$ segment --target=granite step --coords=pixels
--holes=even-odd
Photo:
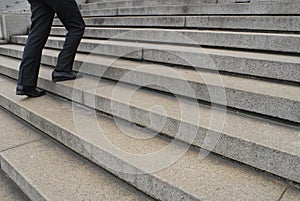
[[[217,30],[215,29],[221,30],[246,31],[246,30],[263,32],[264,31],[289,32],[287,31],[293,32],[300,31],[300,16],[122,16],[120,17],[116,16],[114,17],[88,17],[84,18],[87,26],[100,27],[147,27],[151,28],[156,27],[164,28],[168,27],[177,28],[191,28],[203,30],[208,29]],[[56,26],[60,26],[61,24],[59,20],[55,19],[53,23]]]
[[[20,3],[13,5],[7,6],[7,9],[30,9],[30,4],[27,2],[22,2],[24,3]]]
[[[86,3],[90,3],[103,2],[108,2],[121,1],[119,0],[86,0]],[[134,0],[136,1],[138,0]]]
[[[213,4],[190,4],[183,6],[184,5],[148,6],[135,7],[121,8],[113,8],[97,9],[93,10],[89,9],[85,10],[81,10],[84,16],[104,16],[108,15],[113,16],[138,16],[175,15],[298,15],[300,10],[299,3],[272,2],[271,2],[260,2],[251,4],[246,3]]]
[[[111,174],[59,144],[35,129],[21,121],[7,111],[0,109],[0,118],[5,120],[5,124],[0,125],[2,135],[10,136],[13,135],[17,140],[26,136],[35,136],[36,140],[30,142],[24,143],[6,150],[1,151],[0,156],[1,167],[5,172],[27,195],[32,200],[97,200],[105,200],[109,201],[114,200],[154,200]],[[0,192],[1,200],[9,201],[10,200],[29,200],[16,189],[11,187],[11,184],[8,183],[0,171],[0,184],[4,178],[8,186],[0,188]],[[20,199],[14,199],[19,193]],[[5,192],[8,197],[3,197]],[[15,128],[12,130],[8,126]],[[1,86],[3,81],[1,78]],[[6,193],[3,189],[7,189]],[[8,137],[3,138],[8,139]]]
[[[29,2],[26,0],[2,0],[0,6],[0,10],[1,12],[5,10],[8,7],[16,5],[16,6],[20,4],[23,4]]]
[[[186,100],[179,97],[175,98],[168,95],[157,93],[120,83],[104,80],[99,81],[97,78],[88,76],[78,80],[54,84],[51,80],[50,74],[53,68],[42,66],[39,81],[39,87],[43,88],[50,92],[113,116],[121,118],[133,123],[149,129],[183,141],[190,144],[209,150],[224,156],[294,181],[299,182],[300,178],[299,169],[300,165],[299,126],[293,126],[271,121],[263,118],[255,117],[236,112],[223,110],[214,106],[209,106]],[[0,58],[3,62],[0,67],[1,74],[17,79],[17,68],[19,61],[14,59]]]
[[[150,0],[152,1],[146,0],[124,0],[120,1],[111,1],[87,3],[83,4],[80,5],[80,9],[87,10],[97,9],[112,8],[134,7],[150,6],[165,5],[183,5],[199,3],[216,3],[216,0],[184,0],[186,1],[178,0]]]
[[[233,48],[251,50],[272,51],[281,52],[300,53],[300,47],[294,44],[300,44],[300,34],[282,34],[238,32],[206,30],[195,30],[169,29],[137,28],[112,28],[86,27],[84,37],[87,37],[97,39],[113,39],[129,41],[150,42],[159,43],[176,44],[197,46],[229,48]],[[51,33],[52,35],[59,36],[66,36],[66,30],[62,27],[53,27]]]
[[[294,3],[298,1],[299,0],[203,0],[203,2],[210,3],[214,2],[217,3],[248,3],[266,2],[287,2]],[[122,1],[120,0],[86,0],[86,3],[90,3],[105,2],[109,2]],[[140,1],[138,0],[131,0],[134,1]],[[192,1],[194,0],[189,0]]]
[[[135,85],[139,87],[145,87],[165,92],[170,92],[174,94],[196,99],[220,104],[244,110],[297,122],[300,122],[299,117],[300,87],[290,85],[239,77],[203,71],[196,71],[191,69],[179,68],[161,65],[149,64],[138,62],[101,56],[81,54],[77,54],[74,65],[74,69],[83,73],[95,76],[102,77]],[[0,48],[0,54],[21,59],[22,55],[23,47],[18,45],[2,45]],[[55,67],[59,50],[48,50],[46,49],[41,63]],[[17,70],[17,65],[13,68]],[[223,98],[220,94],[224,94]]]
[[[255,76],[296,82],[300,82],[300,58],[297,56],[292,56],[280,54],[270,54],[255,52],[219,49],[215,48],[207,48],[191,47],[176,45],[158,44],[142,42],[136,42],[109,40],[83,39],[79,47],[79,52],[91,53],[140,60],[192,67],[198,69],[206,69]],[[61,49],[64,42],[64,37],[49,37],[46,47],[57,49]],[[21,44],[25,44],[27,36],[13,36],[11,39],[13,43]]]
[[[247,166],[236,163],[213,154],[209,155],[199,160],[199,154],[197,149],[186,147],[184,143],[169,140],[153,133],[119,120],[120,124],[116,125],[116,118],[107,117],[88,109],[65,100],[49,95],[36,99],[28,99],[15,96],[14,91],[16,83],[8,78],[1,77],[0,94],[0,102],[2,107],[8,108],[13,113],[78,153],[111,172],[132,185],[157,199],[174,201],[181,200],[266,200],[279,200],[289,186],[286,182],[281,181],[268,174],[261,172]],[[7,153],[6,157],[13,156],[18,164],[32,155],[32,151],[25,152],[22,147],[17,150],[27,156],[18,158],[14,153]],[[39,146],[37,145],[33,148],[38,155],[45,154],[43,151],[36,152]],[[52,147],[49,154],[56,153]],[[77,170],[83,169],[71,166]],[[59,156],[57,160],[61,160],[62,156]],[[177,159],[178,153],[180,157]]]
[[[0,196],[1,200],[10,201],[29,201],[28,197],[14,184],[12,180],[10,180],[6,174],[1,170],[0,171]]]

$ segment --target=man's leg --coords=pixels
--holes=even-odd
[[[29,0],[31,6],[31,10],[32,14],[31,19],[32,23],[24,51],[19,73],[18,86],[20,88],[32,88],[36,87],[40,65],[42,50],[46,42],[49,35],[52,23],[54,16],[54,11],[50,7],[43,3],[37,0]]]
[[[57,65],[56,66],[55,71],[62,72],[71,72],[72,70],[73,64],[77,49],[79,45],[81,39],[84,33],[85,25],[84,21],[80,12],[77,4],[75,0],[52,0],[50,4],[53,4],[53,8],[59,18],[67,30],[68,31],[63,48],[58,57]]]

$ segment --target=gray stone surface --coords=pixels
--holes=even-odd
[[[83,10],[101,9],[106,8],[113,8],[132,7],[150,6],[165,5],[185,5],[195,3],[216,3],[216,0],[184,0],[186,1],[178,0],[151,0],[153,1],[145,0],[138,0],[140,1],[132,0],[128,0],[124,1],[115,1],[99,2],[84,4],[83,4],[79,7]]]
[[[113,9],[109,9],[93,10],[82,10],[81,13],[83,16],[90,16],[88,17],[93,16],[114,16],[118,15],[118,9],[116,8],[111,8]]]
[[[241,3],[237,4],[204,4],[200,6],[196,4],[190,4],[186,6],[177,5],[159,6],[155,6],[151,7],[151,6],[140,7],[122,8],[118,8],[118,16],[137,15],[175,15],[184,14],[182,15],[188,14],[209,15],[213,14],[218,15],[228,14],[243,15],[255,14],[258,15],[293,14],[299,14],[299,8],[298,4],[292,3],[274,2],[276,3],[261,2],[253,4],[245,4]]]
[[[188,4],[187,6],[183,5],[168,5],[150,6],[132,7],[108,8],[102,9],[82,10],[83,16],[137,16],[166,15],[297,15],[299,12],[299,8],[298,3],[290,2],[276,2],[272,3],[268,2],[258,2],[256,3],[247,3],[211,4]]]
[[[204,74],[204,79],[211,80],[211,84],[206,81],[206,85],[218,86],[218,89],[226,88],[224,98],[226,95],[226,103],[228,106],[275,117],[296,122],[300,122],[299,109],[299,93],[294,93],[300,90],[298,87],[267,82],[229,76],[222,76],[222,79],[219,79],[218,75],[206,76]],[[141,59],[141,55],[145,60],[156,61],[172,61],[172,63],[181,64],[180,62],[192,66],[204,66],[216,70],[218,66],[222,66],[224,62],[230,62],[231,65],[233,61],[227,61],[218,55],[221,52],[212,48],[210,53],[206,51],[199,54],[199,48],[174,46],[168,45],[158,45],[154,44],[112,41],[106,41],[86,39],[81,42],[78,51],[98,53],[116,56],[122,56],[122,53],[125,57]],[[47,47],[61,48],[63,44],[63,37],[52,37],[47,43]],[[24,43],[26,39],[26,36],[12,37],[15,42]],[[213,99],[208,97],[204,100],[220,104],[225,104],[219,98]],[[240,52],[240,56],[244,56],[241,54],[255,58],[256,54]],[[223,79],[224,79],[224,83],[214,84]],[[276,56],[266,54],[267,57],[274,57]],[[275,59],[282,61],[280,56]],[[274,87],[279,88],[274,92]],[[251,93],[247,93],[250,87]],[[113,48],[106,46],[116,46]],[[223,53],[228,53],[227,51],[223,51]],[[290,87],[290,92],[287,91]],[[196,91],[200,89],[195,89]]]
[[[19,4],[21,4],[27,2],[27,0],[1,0],[0,5],[0,11],[6,10],[8,8],[6,7],[17,6]]]
[[[1,122],[0,127],[1,141],[0,145],[1,159],[1,167],[23,190],[32,200],[121,200],[153,200],[110,174],[58,144],[49,139],[42,136],[41,132],[34,129],[15,117],[7,111],[0,108],[0,118]],[[6,201],[15,200],[20,200],[25,201],[29,200],[4,174],[0,169],[0,199]],[[5,82],[1,77],[0,82]]]
[[[3,25],[2,24],[2,19],[0,22],[0,38],[2,42],[3,38],[3,30],[2,29]],[[1,20],[1,16],[0,18]]]
[[[300,195],[300,189],[298,188],[292,187],[288,187],[287,190],[280,201],[299,201]]]
[[[292,86],[249,79],[226,75],[220,75],[213,73],[176,68],[160,65],[146,64],[142,64],[138,62],[132,62],[123,60],[117,61],[113,58],[112,59],[90,55],[78,54],[75,64],[75,69],[91,75],[101,76],[111,79],[141,86],[147,85],[148,81],[157,83],[160,86],[150,86],[150,88],[161,90],[167,92],[171,89],[176,94],[207,101],[219,103],[217,100],[213,100],[211,92],[207,90],[207,86],[216,86],[223,87],[226,94],[226,104],[230,106],[265,114],[271,114],[275,116],[291,115],[283,118],[290,118],[293,113],[296,119],[299,113],[298,106],[300,98],[299,87]],[[0,52],[5,55],[20,58],[22,57],[22,46],[7,45],[0,47]],[[54,50],[45,50],[42,62],[47,65],[55,66],[57,56],[59,52]],[[192,94],[185,88],[186,84],[194,90]],[[222,80],[222,84],[218,84],[218,80]],[[175,91],[173,86],[177,86]],[[126,78],[123,77],[129,73]],[[208,81],[209,77],[212,81]],[[144,69],[138,69],[142,67]],[[275,87],[277,90],[273,90]]]
[[[178,65],[191,66],[197,68],[223,71],[262,77],[272,78],[291,81],[300,82],[300,61],[299,57],[277,54],[256,53],[243,51],[235,51],[207,48],[185,47],[174,45],[165,45],[144,43],[124,42],[97,40],[87,40],[83,39],[78,50],[88,53],[92,52],[104,55],[115,56],[129,58],[143,59],[147,61],[152,61]],[[57,48],[61,48],[63,43],[63,38],[54,37],[50,37],[48,41],[47,47]],[[24,44],[26,40],[26,36],[12,37],[14,43]]]
[[[212,29],[243,30],[241,31],[250,30],[273,31],[300,31],[300,17],[296,16],[127,16],[129,17],[123,16],[125,17],[97,17],[85,18],[85,21],[88,26],[101,26],[124,27],[124,26],[131,27],[165,27],[169,26],[182,28],[185,27],[189,28]],[[58,19],[54,20],[54,25],[61,25]],[[180,22],[186,20],[185,24]]]
[[[16,124],[16,121],[12,115],[7,114],[4,110],[0,108],[0,122],[1,120],[0,129],[1,130],[0,135],[1,140],[0,147],[0,152],[22,145],[22,144],[26,144],[36,140],[40,139],[40,135],[37,134],[33,132],[28,132],[27,127],[21,124]],[[2,83],[1,80],[0,83]]]
[[[9,41],[11,36],[14,35],[18,34],[19,35],[23,34],[27,34],[30,24],[30,15],[26,14],[8,13],[5,13],[1,14],[1,28],[3,36],[3,40],[4,39],[7,41]]]
[[[29,201],[28,197],[8,178],[2,170],[0,170],[0,196],[1,200],[10,201]]]
[[[150,29],[118,28],[86,28],[84,37],[93,38],[105,38],[113,40],[116,39],[123,40],[142,41],[160,43],[166,43],[188,45],[196,45],[218,47],[247,49],[256,50],[286,52],[300,53],[300,47],[296,46],[295,43],[300,43],[300,36],[296,34],[282,34],[237,32],[221,31],[186,30],[174,29],[170,30],[162,29]],[[51,32],[54,35],[65,36],[66,32],[64,28],[54,27]]]
[[[97,17],[85,18],[85,23],[86,21],[87,26],[141,26],[162,27],[184,27],[185,21],[185,17],[181,16],[153,16],[149,17],[124,17],[120,18],[104,17],[101,18]],[[62,25],[60,21],[56,19],[55,19],[53,23],[53,25]]]
[[[10,177],[27,193],[31,200],[91,200],[129,200],[127,201],[136,200],[153,200],[124,182],[93,164],[70,151],[49,139],[45,139],[40,141],[24,145],[1,153],[1,166]]]
[[[223,29],[256,30],[268,30],[289,31],[296,31],[300,30],[299,22],[300,18],[296,16],[186,16],[186,27],[201,28],[216,28]]]
[[[228,51],[207,48],[203,48],[199,53],[199,49],[190,47],[186,48],[175,46],[142,44],[138,44],[144,49],[143,59],[147,60],[188,66],[193,65],[194,67],[218,69],[218,70],[258,76],[300,82],[299,57],[290,56],[274,54],[274,55],[258,53],[254,53],[238,51]],[[120,55],[117,45],[115,48],[118,51],[113,52],[114,47],[110,44],[109,52],[103,47],[98,47],[97,51],[103,54],[116,56]],[[126,52],[133,52],[137,44],[131,43],[125,43],[131,46]],[[25,43],[25,39],[13,37],[13,41],[19,43]],[[207,65],[207,58],[211,58],[214,62],[213,66]],[[89,51],[93,51],[94,46],[92,46]],[[105,43],[109,46],[109,41]],[[191,58],[193,63],[189,63]],[[119,45],[125,44],[120,42]],[[124,55],[122,56],[126,57],[129,55]],[[136,57],[141,59],[141,56]],[[80,50],[84,52],[84,49]]]
[[[152,136],[147,140],[135,139],[120,131],[109,118],[98,115],[95,117],[90,111],[83,108],[77,110],[77,121],[75,128],[74,115],[74,108],[69,102],[49,96],[45,96],[38,99],[32,99],[28,100],[15,96],[12,91],[14,87],[14,83],[7,80],[4,85],[1,85],[1,104],[11,108],[11,110],[21,117],[32,123],[51,136],[102,166],[107,167],[121,167],[123,171],[132,171],[143,172],[143,169],[135,170],[136,167],[151,167],[159,164],[158,161],[162,161],[165,159],[161,158],[157,161],[147,160],[142,165],[136,161],[136,156],[123,158],[122,152],[110,152],[105,139],[99,136],[99,131],[106,136],[114,144],[119,148],[127,153],[142,153],[138,150],[143,150],[143,153],[150,153],[154,150],[159,150],[169,142],[157,136],[155,137],[150,133],[144,133],[142,129],[136,130],[130,125],[123,123],[124,129],[130,133],[135,133],[135,136]],[[223,159],[218,156],[211,155],[200,161],[199,156],[195,150],[188,150],[180,159],[163,170],[142,175],[136,174],[128,174],[110,169],[115,174],[124,179],[131,184],[161,200],[230,200],[234,199],[251,200],[278,200],[283,193],[287,185],[275,179],[248,167]],[[102,132],[94,127],[95,119],[102,128]],[[182,149],[182,145],[174,143],[174,151]],[[162,155],[162,157],[170,157],[171,155]],[[43,105],[51,105],[51,107],[43,107]],[[30,150],[28,157],[33,154]],[[77,123],[82,122],[81,127]],[[10,156],[16,156],[12,152]],[[82,128],[84,132],[79,132]],[[38,152],[37,154],[41,154],[44,152]]]
[[[165,95],[149,92],[146,90],[140,90],[134,93],[135,89],[131,87],[123,85],[115,86],[115,83],[108,81],[102,81],[98,83],[98,79],[87,77],[76,81],[76,87],[73,82],[67,82],[54,85],[50,80],[51,69],[45,67],[41,69],[41,78],[39,81],[39,86],[46,89],[51,92],[85,105],[115,116],[125,119],[129,121],[182,140],[203,148],[203,142],[207,140],[208,131],[212,136],[216,136],[214,152],[258,168],[281,176],[296,181],[300,181],[299,174],[300,161],[299,137],[299,128],[287,126],[259,118],[255,118],[241,114],[226,111],[226,119],[222,111],[217,111],[204,105],[195,106],[192,102],[187,102],[179,104],[176,99]],[[17,62],[6,60],[5,65],[1,65],[0,72],[15,79],[17,76]],[[164,108],[165,113],[157,113],[151,109],[155,105]],[[128,102],[123,99],[127,95],[134,94]],[[180,126],[188,127],[189,131],[179,130]],[[197,122],[197,118],[200,113],[202,119]],[[188,116],[194,118],[188,118],[183,111],[188,111]],[[15,70],[4,70],[11,68],[15,65]],[[212,129],[221,129],[218,133]],[[125,115],[129,109],[130,116]],[[150,124],[151,121],[158,123]],[[211,124],[217,126],[212,128]],[[166,122],[163,125],[159,122]]]

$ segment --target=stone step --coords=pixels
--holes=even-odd
[[[259,3],[247,4],[249,3],[221,4],[189,4],[184,6],[180,5],[152,6],[121,8],[113,8],[95,9],[81,10],[84,16],[107,16],[105,15],[114,16],[133,16],[166,15],[298,15],[300,10],[299,3],[271,2],[257,2]]]
[[[90,3],[103,2],[108,2],[121,1],[119,0],[86,0],[86,3]],[[136,1],[138,0],[134,0]]]
[[[255,50],[270,51],[285,52],[300,53],[300,47],[294,44],[300,44],[300,35],[296,34],[283,34],[257,33],[241,32],[219,31],[195,30],[165,29],[141,28],[137,29],[131,28],[111,28],[87,27],[84,36],[86,37],[98,39],[125,40],[134,41],[149,42],[173,44],[177,44],[197,46],[203,46],[227,48],[233,48]],[[52,35],[59,36],[66,36],[66,30],[62,27],[53,27],[51,33]]]
[[[20,4],[26,3],[29,1],[25,0],[1,0],[0,5],[0,10],[1,12],[6,10],[7,8],[8,7]]]
[[[0,170],[0,196],[1,200],[10,201],[29,201],[28,197],[14,184],[2,170]]]
[[[30,9],[30,4],[27,2],[22,2],[24,3],[20,3],[13,5],[7,6],[7,9]]]
[[[75,70],[91,75],[128,83],[142,87],[144,86],[153,89],[165,92],[170,92],[174,94],[205,101],[212,102],[240,109],[267,115],[293,121],[300,122],[299,118],[300,100],[300,87],[283,84],[245,78],[241,78],[228,75],[221,75],[217,73],[198,71],[182,68],[176,68],[168,66],[142,63],[107,57],[82,54],[77,54],[74,66]],[[2,45],[0,48],[0,54],[21,59],[22,55],[23,47],[16,45]],[[60,51],[54,50],[44,50],[42,63],[47,65],[56,66],[57,56]],[[150,82],[157,85],[149,85]],[[224,93],[224,97],[219,96]],[[213,94],[219,94],[217,97]],[[217,89],[217,92],[212,91]]]
[[[19,12],[25,13],[23,12],[30,12],[30,5],[26,0],[25,2],[21,2],[16,4],[8,4],[1,12],[2,14],[14,12],[20,13]]]
[[[212,2],[219,3],[249,3],[266,2],[292,2],[294,3],[298,1],[299,0],[205,0],[202,2],[214,3]],[[121,1],[119,0],[86,0],[86,3],[90,3],[105,2],[110,2]],[[140,1],[138,0],[131,0],[134,1]],[[192,1],[194,0],[190,0]]]
[[[93,110],[84,108],[68,101],[49,95],[36,99],[26,99],[14,96],[15,82],[3,77],[0,87],[0,102],[2,107],[9,108],[13,113],[83,156],[89,159],[113,173],[127,182],[157,199],[166,201],[191,200],[279,200],[289,185],[267,174],[212,154],[200,159],[198,150],[194,148],[190,149],[180,142],[169,140],[153,133],[144,131],[144,129],[134,127],[130,124],[119,120],[117,126],[115,120],[94,112]],[[32,151],[29,151],[29,155],[16,160],[24,160],[32,155]],[[36,152],[38,146],[33,149],[35,154],[43,154],[43,151]],[[26,154],[22,149],[18,152]],[[19,157],[11,153],[10,156]],[[57,160],[61,160],[62,156],[59,156]],[[73,166],[76,170],[81,169]]]
[[[283,32],[290,31],[300,31],[300,16],[130,16],[128,17],[124,16],[122,17],[89,17],[84,19],[87,25],[87,26],[100,27],[138,27],[147,27],[151,28],[155,27],[164,28],[168,27],[177,28],[183,28],[206,29],[231,30],[238,31],[236,30],[244,31],[248,30],[261,32],[266,31],[279,31]],[[60,21],[56,18],[53,23],[55,25],[61,25]]]
[[[241,51],[224,50],[208,48],[187,47],[172,45],[130,42],[107,40],[101,40],[83,39],[79,47],[79,51],[89,53],[95,53],[105,55],[128,58],[140,60],[159,62],[170,64],[180,65],[203,69],[217,70],[222,71],[256,76],[276,79],[296,82],[300,82],[300,60],[298,56],[290,56],[278,54],[269,54]],[[48,42],[45,46],[49,47],[62,49],[64,38],[60,37],[49,37]],[[25,44],[27,36],[12,36],[12,42],[20,44]]]
[[[30,9],[21,9],[23,8],[19,9],[12,8],[10,9],[6,9],[5,11],[1,12],[2,14],[17,13],[27,14],[30,15],[31,14]]]
[[[39,139],[2,151],[0,157],[1,166],[6,173],[28,196],[32,200],[108,200],[153,200],[141,192],[102,169],[88,161],[49,138],[14,117],[6,111],[0,109],[1,120],[5,118],[5,124],[0,125],[3,135],[11,136],[14,133],[18,133],[19,138],[26,136],[35,136]],[[12,133],[8,132],[8,126],[12,126],[14,129]],[[11,198],[19,192],[10,191]],[[18,200],[16,199],[5,199],[5,197],[1,197],[1,200]],[[32,104],[28,100],[27,105]],[[4,192],[0,190],[0,196]],[[18,199],[21,201],[30,199]],[[44,108],[49,108],[46,104]],[[14,134],[15,139],[18,136]],[[5,142],[1,141],[1,144]],[[2,179],[1,173],[0,178]]]
[[[42,66],[39,81],[39,87],[43,88],[50,92],[103,112],[113,116],[118,117],[155,131],[181,140],[187,143],[210,150],[216,153],[266,171],[297,182],[300,182],[299,166],[300,168],[299,126],[292,126],[227,110],[223,110],[214,106],[209,106],[180,98],[157,93],[127,85],[106,80],[99,81],[97,78],[88,76],[78,80],[54,84],[51,81],[50,75],[53,68]],[[18,60],[1,57],[2,63],[0,67],[1,74],[16,79],[18,74],[17,70],[19,62]]]
[[[211,3],[215,3],[218,1],[214,0],[184,0],[186,1],[178,0],[150,0],[152,1],[146,0],[123,0],[121,1],[112,1],[98,2],[81,4],[79,9],[88,10],[97,9],[114,8],[133,7],[151,6],[164,5],[184,5],[193,4],[198,3],[196,4]]]
[[[129,42],[109,40],[83,39],[79,47],[79,51],[87,53],[91,53],[142,60],[154,62],[160,62],[168,64],[182,65],[201,69],[207,69],[262,77],[296,82],[300,82],[300,58],[297,56],[293,56],[278,54],[269,54],[256,52],[238,51],[219,49],[192,47],[188,47],[176,45],[159,44],[140,42]],[[63,45],[64,39],[63,37],[49,37],[48,41],[46,45],[48,47],[61,49]],[[25,44],[27,36],[13,36],[11,39],[12,43]]]

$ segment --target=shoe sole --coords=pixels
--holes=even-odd
[[[52,78],[52,82],[58,82],[72,80],[78,79],[83,77],[82,76],[78,76],[74,78],[67,78],[63,77],[59,78]]]
[[[47,93],[42,93],[39,95],[35,95],[28,93],[20,91],[18,91],[17,90],[16,95],[25,95],[29,97],[40,97],[46,94]]]

